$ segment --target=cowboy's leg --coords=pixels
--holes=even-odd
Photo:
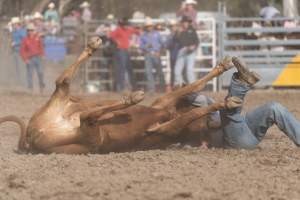
[[[252,132],[248,126],[245,117],[241,115],[242,106],[241,108],[229,109],[225,109],[221,111],[221,117],[222,127],[224,134],[224,139],[228,146],[235,148],[240,148],[251,149],[255,148],[259,141]],[[232,96],[236,96],[243,100],[247,92],[250,90],[251,86],[255,84],[260,78],[256,73],[252,72],[237,58],[233,56],[232,61],[236,68],[237,68],[238,72],[233,75],[229,89],[227,98]]]
[[[300,123],[293,114],[289,112],[286,108],[277,102],[270,102],[265,104],[246,114],[246,122],[249,128],[259,141],[263,139],[268,129],[275,123],[279,129],[283,132],[298,146],[300,146]]]
[[[32,59],[29,59],[27,65],[26,63],[27,73],[26,71],[27,75],[27,84],[29,85],[27,85],[30,90],[34,89],[33,88],[33,68],[34,68]]]
[[[256,147],[259,142],[255,136],[253,135],[246,122],[245,117],[241,115],[242,106],[238,108],[230,109],[225,109],[221,110],[220,115],[221,113],[221,119],[222,127],[224,134],[224,139],[226,143],[229,147],[235,148],[252,149]],[[236,78],[236,74],[234,74],[231,82],[227,98],[232,96],[236,96],[243,100],[247,92],[249,91],[250,87],[248,84],[242,82]]]
[[[145,55],[145,74],[147,81],[147,90],[151,92],[154,92],[155,90],[155,83],[153,75],[153,64],[154,64],[152,56],[150,54],[146,54],[148,55]]]
[[[41,63],[41,59],[40,57],[36,57],[34,58],[35,64],[35,66],[38,78],[39,84],[40,89],[43,89],[45,87],[44,78],[44,68],[42,64]]]
[[[157,77],[158,75],[160,87],[160,91],[164,91],[166,85],[165,80],[164,74],[163,72],[163,68],[160,57],[158,56],[153,56],[154,64],[155,62],[156,72]]]
[[[194,69],[196,54],[196,52],[194,52],[190,54],[187,57],[187,69],[186,67],[187,71],[186,71],[187,73],[187,79],[189,84],[194,82],[196,80],[195,77]]]
[[[174,76],[175,80],[174,81],[174,85],[181,85],[183,82],[182,74],[185,62],[185,56],[183,50],[180,50],[178,55],[174,69]]]

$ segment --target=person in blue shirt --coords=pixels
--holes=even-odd
[[[15,63],[16,71],[16,75],[19,82],[21,82],[21,68],[22,60],[20,54],[20,48],[22,40],[26,37],[27,32],[26,32],[25,28],[22,27],[20,19],[17,17],[13,17],[11,21],[13,29],[11,34],[12,36],[12,42],[11,46],[12,46],[13,55]]]
[[[140,40],[140,47],[143,52],[145,56],[145,74],[147,81],[147,88],[149,92],[155,92],[155,79],[153,75],[153,68],[155,68],[157,76],[159,77],[160,91],[164,91],[165,87],[165,80],[164,75],[162,70],[162,66],[160,57],[161,51],[163,47],[163,43],[161,39],[161,36],[158,31],[154,30],[153,23],[151,19],[147,19],[145,26],[146,29]]]
[[[48,10],[44,13],[44,19],[47,21],[52,21],[52,20],[56,22],[57,23],[59,23],[59,16],[57,10],[55,9],[55,5],[52,1],[48,6]]]

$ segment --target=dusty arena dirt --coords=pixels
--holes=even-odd
[[[254,199],[300,199],[300,150],[296,147],[276,128],[272,128],[267,136],[257,149],[252,151],[215,149],[203,150],[197,148],[183,147],[185,148],[174,147],[167,150],[155,150],[142,152],[122,153],[113,153],[105,155],[79,155],[75,156],[65,155],[20,155],[15,152],[19,131],[15,124],[1,124],[0,129],[1,136],[0,145],[0,199],[9,200],[13,199],[30,200],[70,200],[113,199],[147,199],[151,200],[162,199],[211,199],[215,200]],[[47,100],[48,96],[33,95],[22,92],[12,92],[5,90],[1,90],[0,115],[14,114],[21,117],[27,122],[34,111]],[[300,108],[298,107],[300,91],[255,91],[248,95],[245,106],[245,110],[251,109],[258,105],[271,100],[276,100],[287,106],[300,120]],[[226,94],[223,92],[218,94],[208,94],[218,99],[222,98]],[[116,94],[111,97],[116,99]]]

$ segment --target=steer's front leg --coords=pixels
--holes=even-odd
[[[89,42],[86,48],[85,49],[74,63],[66,69],[64,71],[57,79],[56,82],[56,87],[57,89],[61,89],[63,94],[69,94],[70,84],[71,81],[74,77],[79,68],[80,65],[86,60],[98,49],[102,42],[100,38],[98,37],[93,37]]]

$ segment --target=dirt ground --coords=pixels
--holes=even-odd
[[[230,200],[239,199],[300,199],[300,150],[293,145],[277,128],[272,128],[267,136],[257,149],[253,151],[213,149],[205,150],[187,147],[182,148],[174,147],[167,150],[155,150],[142,152],[122,153],[113,153],[106,155],[79,155],[75,156],[65,155],[22,155],[15,153],[19,131],[15,125],[7,123],[0,126],[1,139],[0,144],[0,199],[8,200],[12,199],[33,200],[59,200],[124,199],[214,199]],[[14,114],[21,117],[27,122],[34,111],[47,100],[48,96],[32,95],[22,92],[13,92],[5,90],[0,90],[0,115]],[[298,106],[300,91],[254,91],[248,95],[245,106],[246,111],[267,101],[276,100],[287,106],[300,120],[300,110]],[[226,94],[223,92],[218,94],[208,94],[218,99],[222,98]]]

